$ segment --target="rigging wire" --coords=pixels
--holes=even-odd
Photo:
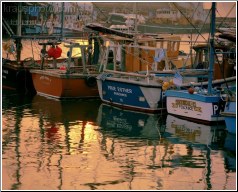
[[[92,2],[93,5],[100,11],[103,16],[107,19],[108,17],[95,3],[96,2]]]
[[[197,5],[197,6],[190,18],[187,19],[192,19],[194,16],[197,10],[200,3],[199,1]]]
[[[195,41],[194,42],[192,46],[191,44],[191,48],[196,45],[199,35],[201,32],[207,20],[208,19],[211,12],[211,9],[210,9],[208,14],[207,15],[207,16],[203,25],[200,29],[199,33],[196,37]],[[184,64],[185,67],[187,63],[189,58],[187,58]]]
[[[233,5],[233,6],[227,14],[225,18],[224,16],[224,18],[217,28],[219,29],[222,25],[223,23],[228,17],[231,12],[235,6],[236,4]],[[218,11],[217,10],[217,12],[218,12]]]
[[[228,91],[228,93],[231,97],[232,95],[232,91],[231,91],[225,78],[225,75],[224,72],[225,74],[224,67],[222,71],[222,65],[219,60],[218,56],[215,50],[214,49],[214,54],[219,65],[219,68],[222,75],[223,80],[224,79],[226,87]]]
[[[195,30],[202,36],[205,41],[206,41],[206,39],[200,32],[196,27],[184,14],[178,7],[175,2],[174,4],[173,2],[173,4],[179,11],[184,17],[192,26],[192,28],[193,26]]]

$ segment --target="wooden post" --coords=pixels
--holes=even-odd
[[[82,61],[83,69],[83,73],[86,73],[87,72],[86,69],[85,54],[85,46],[81,46],[80,49],[81,49]]]
[[[126,50],[124,49],[126,49],[125,45],[122,45],[121,54],[121,69],[122,71],[126,71]]]
[[[46,44],[43,44],[43,47],[41,51],[41,64],[40,68],[42,71],[44,63],[45,59],[46,48]]]

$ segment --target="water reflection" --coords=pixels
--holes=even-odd
[[[219,153],[214,156],[214,151],[212,150],[224,149],[228,147],[233,148],[232,146],[235,146],[235,141],[233,136],[233,138],[228,135],[226,128],[225,123],[220,122],[219,124],[212,125],[208,125],[200,124],[185,120],[179,118],[172,115],[168,115],[166,122],[166,132],[172,134],[170,140],[177,144],[178,143],[186,143],[189,152],[188,155],[192,158],[188,162],[188,166],[195,167],[199,167],[204,166],[206,175],[204,180],[207,186],[206,189],[213,189],[215,183],[213,177],[221,177],[213,170],[223,170],[225,173],[225,178],[221,179],[223,186],[229,185],[229,181],[228,177],[230,176],[229,172],[233,172],[236,168],[234,168],[234,163],[236,159],[235,155],[223,151],[223,156],[224,160],[220,162],[216,158]],[[194,153],[196,147],[200,149],[200,150],[204,148],[204,152],[198,156]],[[203,156],[204,165],[198,163],[194,164],[194,160],[198,159]],[[181,155],[177,155],[175,160],[181,159]]]
[[[210,126],[198,124],[180,119],[170,115],[166,116],[144,114],[142,113],[136,113],[120,109],[110,106],[102,104],[99,109],[98,118],[98,122],[104,137],[102,144],[107,159],[113,159],[119,162],[123,165],[128,168],[125,177],[130,178],[129,189],[133,189],[133,184],[139,184],[138,176],[143,174],[140,169],[144,166],[145,171],[151,170],[152,175],[149,174],[156,182],[152,184],[154,189],[181,189],[198,188],[201,183],[205,184],[201,189],[211,189],[218,184],[212,181],[212,175],[214,171],[211,167],[214,163],[212,159],[216,158],[220,155],[212,152],[213,148],[217,150],[223,148],[226,133],[225,124]],[[220,170],[227,171],[225,163],[221,158],[218,166]],[[145,165],[145,159],[151,159]],[[125,161],[125,158],[132,159],[132,161]],[[162,124],[164,119],[166,119],[166,124]],[[172,180],[175,185],[170,185]],[[228,184],[220,182],[225,186]]]
[[[21,122],[24,115],[24,111],[27,107],[27,105],[31,102],[31,98],[20,97],[14,92],[10,92],[6,95],[2,95],[2,110],[3,108],[2,115],[2,152],[3,156],[4,156],[6,150],[9,154],[9,158],[13,160],[7,163],[8,164],[3,164],[3,174],[8,174],[9,176],[13,178],[10,185],[12,186],[9,189],[13,190],[18,189],[21,184],[20,178],[21,176],[21,170],[22,166],[21,161],[21,152],[20,148],[21,138]],[[5,180],[4,179],[3,177],[3,183]],[[4,162],[4,157],[2,158]],[[3,110],[6,109],[8,110]]]
[[[223,128],[205,127],[178,119],[166,115],[137,113],[120,109],[103,104],[98,100],[67,100],[59,101],[36,95],[32,98],[19,98],[15,95],[3,93],[2,130],[2,165],[3,189],[28,190],[135,190],[189,190],[194,189],[198,190],[211,189],[235,189],[235,176],[236,170],[234,153],[226,145],[226,136]]]
[[[221,123],[213,125],[207,125],[195,123],[191,121],[181,119],[172,115],[167,115],[166,126],[166,132],[170,133],[179,138],[180,142],[189,142],[193,144],[200,144],[212,147],[216,147],[216,145],[220,145],[221,148],[224,144],[225,140],[224,134],[226,134],[226,128],[225,123]]]
[[[162,166],[160,162],[161,156],[160,152],[164,152],[163,145],[159,146],[162,139],[161,134],[165,129],[163,116],[161,116],[154,114],[137,113],[133,111],[124,110],[111,106],[102,103],[99,109],[97,121],[102,134],[102,138],[100,143],[101,149],[104,153],[105,158],[109,161],[118,166],[115,171],[120,173],[122,179],[120,181],[122,188],[120,189],[130,189],[160,188],[161,186],[160,180],[156,175],[153,170],[155,167],[161,168]],[[152,173],[153,181],[148,180]],[[143,177],[148,183],[149,184],[144,184]]]
[[[156,114],[137,113],[133,111],[125,110],[120,109],[106,104],[101,104],[100,109],[99,107],[97,122],[100,127],[101,127],[101,131],[116,137],[122,137],[127,138],[125,137],[134,138],[160,139],[161,135],[161,131],[163,132],[165,128],[163,124],[163,117],[165,117],[165,114],[164,116],[160,116]]]

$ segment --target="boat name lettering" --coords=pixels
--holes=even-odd
[[[108,90],[115,91],[123,93],[132,93],[132,89],[125,88],[112,86],[108,86]]]
[[[200,112],[202,112],[201,107],[197,107],[196,102],[184,100],[175,100],[175,103],[172,103],[172,107],[175,108],[179,108],[189,110]]]
[[[51,81],[51,79],[49,77],[45,76],[40,76],[40,80],[44,80]]]
[[[119,92],[128,93],[132,93],[132,90],[130,89],[125,88],[117,87],[117,91]]]
[[[127,94],[116,92],[114,92],[114,95],[120,96],[127,97]]]
[[[215,104],[213,104],[214,114],[219,114],[220,111],[224,111],[224,107],[219,108],[219,106]]]
[[[8,70],[3,70],[4,75],[5,74],[8,74]]]

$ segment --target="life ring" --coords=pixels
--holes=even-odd
[[[85,79],[87,86],[91,87],[95,87],[97,84],[97,82],[96,77],[93,76],[89,76]]]

